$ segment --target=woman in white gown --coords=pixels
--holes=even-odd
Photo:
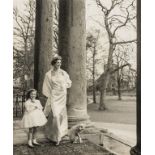
[[[68,131],[68,124],[67,115],[66,102],[67,92],[67,88],[71,87],[71,81],[68,74],[64,71],[65,70],[60,69],[61,65],[61,57],[59,56],[55,56],[51,62],[51,64],[53,67],[51,70],[46,73],[43,85],[43,94],[47,97],[47,101],[45,107],[44,112],[46,116],[47,118],[48,116],[48,121],[45,127],[45,133],[48,139],[49,139],[52,141],[56,142],[56,145],[59,145],[59,141],[60,142],[62,137],[66,135]]]

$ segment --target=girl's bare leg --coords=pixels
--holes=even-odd
[[[37,145],[41,145],[36,141],[37,136],[36,138],[37,132],[37,127],[33,127],[33,141],[32,139],[33,144]]]
[[[34,147],[33,143],[32,145],[33,132],[33,128],[29,128],[28,139],[28,144],[30,147]]]

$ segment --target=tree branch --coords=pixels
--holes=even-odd
[[[114,45],[125,44],[132,43],[137,41],[137,39],[133,39],[133,40],[126,41],[122,41],[113,43]]]
[[[124,0],[119,0],[121,1],[117,0],[112,0],[112,4],[110,9],[108,10],[109,14],[116,6],[121,4]]]
[[[130,15],[129,11],[130,13],[129,9],[132,5],[133,7],[133,4],[135,0],[133,0],[130,5],[129,4],[127,8],[125,8],[127,14],[125,18],[126,18],[124,22],[122,24],[115,28],[115,30],[113,32],[113,38],[115,35],[117,30],[125,26],[126,26],[129,21],[132,22],[130,21],[136,18],[136,16],[130,17]],[[123,7],[122,6],[122,8],[123,8]]]
[[[111,71],[110,70],[110,74],[112,74],[121,69],[127,66],[131,66],[130,65],[128,62],[127,64],[125,64]]]
[[[104,14],[107,14],[108,13],[108,9],[104,6],[102,4],[100,0],[96,0],[97,5],[99,6]]]

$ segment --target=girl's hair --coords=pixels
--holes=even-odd
[[[57,56],[53,58],[51,62],[51,65],[54,66],[58,60],[62,60],[62,57],[61,56]]]
[[[35,89],[29,89],[26,95],[26,98],[27,100],[30,99],[30,94],[35,91],[37,94],[37,90]],[[37,99],[37,96],[36,97]]]

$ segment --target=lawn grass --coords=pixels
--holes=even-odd
[[[100,111],[98,110],[99,104],[99,96],[97,96],[97,104],[91,103],[92,104],[88,104],[88,113],[90,117],[91,120],[97,122],[115,123],[132,124],[136,124],[136,97],[134,96],[123,96],[121,101],[120,102],[117,98],[117,96],[107,96],[106,99],[106,108],[108,108],[104,111]],[[90,102],[91,100],[92,96],[89,96]]]

